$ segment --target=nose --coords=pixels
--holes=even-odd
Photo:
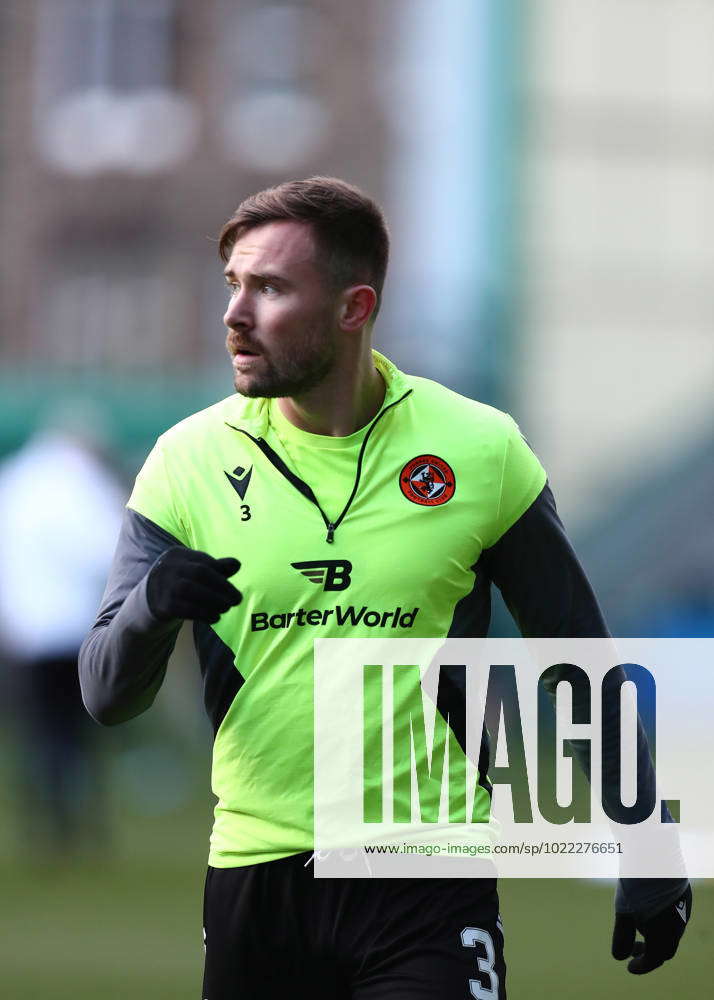
[[[244,289],[236,289],[230,299],[223,318],[224,325],[230,329],[248,329],[252,328],[254,320],[252,306],[249,298]]]

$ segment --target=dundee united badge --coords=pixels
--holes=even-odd
[[[414,503],[425,506],[437,506],[445,503],[453,497],[455,490],[455,479],[453,471],[447,462],[437,456],[426,454],[411,459],[402,469],[399,479],[401,491],[407,499]]]

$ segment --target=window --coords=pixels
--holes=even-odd
[[[80,237],[67,241],[71,248],[62,255],[58,250],[45,268],[48,278],[35,304],[30,341],[33,356],[52,366],[101,370],[117,373],[144,367],[181,368],[190,360],[191,291],[179,262],[167,256],[165,248],[143,236],[140,240],[110,234],[101,242]]]
[[[36,132],[39,146],[48,163],[67,172],[86,175],[109,169],[148,172],[170,168],[188,152],[195,137],[195,114],[190,102],[176,92],[176,0],[41,0],[39,4],[35,66],[36,86]]]
[[[318,12],[310,2],[259,2],[252,0],[238,4],[233,0],[221,0],[221,22],[231,24],[233,30],[221,32],[219,44],[220,85],[223,90],[221,128],[223,145],[230,158],[251,169],[285,172],[309,161],[325,141],[330,114],[315,85],[315,69],[329,49],[330,18],[327,11]]]

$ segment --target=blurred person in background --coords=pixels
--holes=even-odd
[[[191,621],[204,680],[205,705],[214,728],[213,790],[218,797],[204,898],[205,965],[203,998],[221,1000],[242,996],[432,1000],[471,996],[505,1000],[503,937],[495,879],[313,879],[313,639],[374,634],[360,625],[359,609],[393,607],[379,634],[393,637],[484,636],[489,628],[491,582],[500,588],[524,636],[607,637],[599,606],[559,521],[545,472],[510,416],[452,392],[435,382],[403,373],[370,346],[388,258],[388,233],[380,207],[356,188],[334,178],[317,178],[283,184],[245,199],[219,237],[230,301],[224,319],[237,394],[186,419],[162,435],[139,474],[128,505],[102,606],[79,657],[84,702],[96,720],[111,726],[136,716],[153,704],[183,619]],[[674,954],[692,907],[687,880],[623,880],[618,891],[613,954],[637,973],[649,972]],[[429,282],[429,256],[440,252],[425,236],[424,282]],[[487,766],[478,793],[488,808]],[[245,600],[230,580],[239,572]]]
[[[104,455],[108,440],[105,414],[95,405],[77,398],[59,406],[25,445],[0,466],[0,646],[17,737],[19,794],[23,799],[21,838],[39,838],[50,853],[62,854],[78,846],[80,839],[95,846],[97,831],[103,831],[101,789],[98,765],[92,745],[93,727],[82,704],[77,667],[79,647],[95,612],[111,561],[126,494]]]

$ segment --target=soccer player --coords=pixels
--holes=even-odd
[[[203,998],[302,996],[367,1000],[445,1000],[459,997],[505,999],[505,963],[494,879],[315,880],[309,862],[313,845],[313,639],[373,635],[393,637],[485,636],[489,624],[491,582],[499,587],[524,636],[606,637],[601,612],[558,518],[544,470],[509,416],[428,380],[404,374],[370,346],[389,256],[387,228],[380,208],[359,190],[335,178],[315,177],[280,185],[245,199],[220,233],[229,301],[224,320],[237,393],[181,422],[160,437],[135,482],[99,616],[81,651],[80,670],[85,705],[98,722],[115,725],[148,709],[158,691],[182,620],[191,620],[204,682],[205,704],[214,729],[213,786],[217,799],[204,898],[205,970]],[[612,952],[635,972],[646,972],[673,955],[692,902],[687,882],[630,880],[621,887]],[[428,256],[439,251],[425,244],[425,281],[429,281]]]

